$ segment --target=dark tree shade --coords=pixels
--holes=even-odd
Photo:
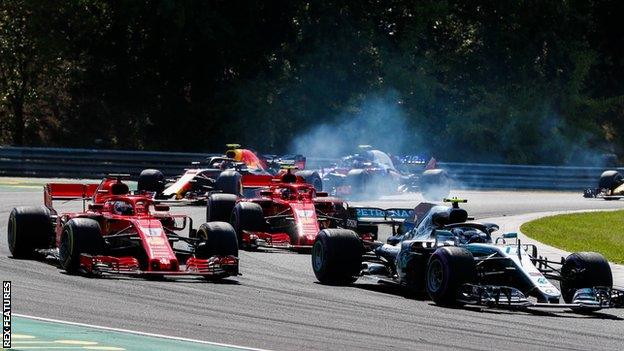
[[[62,1],[4,0],[0,2],[0,140],[2,144],[191,151],[220,151],[226,142],[236,142],[267,152],[318,152],[308,144],[311,139],[330,147],[363,142],[391,148],[393,152],[430,152],[444,160],[517,163],[586,164],[604,153],[624,154],[624,30],[620,19],[624,6],[620,1],[336,1],[277,0],[273,1],[130,1]]]

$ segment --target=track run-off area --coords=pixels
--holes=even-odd
[[[36,320],[15,316],[12,333],[26,339],[14,339],[14,349],[32,349],[37,346],[73,349],[95,349],[99,346],[117,350],[144,350],[142,341],[136,341],[134,346],[122,342],[129,334],[116,329],[136,331],[159,346],[151,349],[163,349],[172,339],[157,338],[154,334],[178,338],[175,342],[182,343],[198,340],[223,345],[195,343],[198,349],[227,349],[234,345],[250,348],[278,350],[431,350],[453,349],[486,350],[621,350],[624,343],[624,310],[607,310],[587,315],[552,311],[518,312],[473,308],[442,308],[423,298],[405,297],[401,291],[394,288],[374,285],[363,279],[348,287],[323,286],[317,282],[312,271],[309,255],[278,251],[240,252],[241,276],[215,283],[198,279],[159,281],[117,277],[95,278],[67,275],[52,262],[17,260],[11,258],[6,243],[7,220],[12,207],[42,205],[41,186],[26,183],[8,184],[0,182],[1,205],[0,278],[12,281],[12,310],[14,314],[106,327],[98,333],[112,333],[101,341],[90,338],[96,329],[77,325],[61,327],[53,321]],[[469,199],[463,207],[475,218],[495,218],[504,230],[507,218],[527,213],[624,208],[624,201],[609,201],[583,198],[580,193],[563,192],[474,191],[457,190],[450,195]],[[354,204],[384,207],[413,207],[423,199],[417,194],[405,194]],[[172,212],[189,213],[197,225],[205,220],[205,209],[201,207],[172,207]],[[80,345],[23,343],[29,341],[81,340],[88,343]],[[81,201],[60,205],[59,210],[81,210]],[[58,327],[65,335],[35,335],[39,329],[48,331]]]

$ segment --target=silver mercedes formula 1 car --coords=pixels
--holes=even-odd
[[[561,308],[584,312],[624,306],[624,291],[613,288],[612,272],[608,263],[602,255],[592,252],[574,253],[556,262],[540,256],[535,245],[521,243],[516,233],[505,233],[493,240],[491,234],[500,228],[496,224],[471,221],[466,211],[458,206],[465,201],[455,198],[444,200],[453,204],[449,207],[424,202],[411,209],[350,208],[345,227],[356,227],[365,224],[392,225],[393,234],[386,243],[364,239],[353,231],[344,229],[326,229],[320,232],[313,245],[311,262],[316,278],[323,284],[336,285],[349,284],[361,277],[371,278],[377,283],[399,285],[413,292],[426,292],[435,303],[441,305],[474,305],[507,309],[548,308]]]

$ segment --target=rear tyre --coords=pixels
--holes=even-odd
[[[104,253],[105,245],[98,221],[88,218],[73,218],[64,225],[59,248],[59,257],[61,266],[68,274],[74,274],[78,272],[80,268],[80,255],[85,254],[98,255]]]
[[[213,222],[217,221],[224,222],[228,222],[230,218],[233,209],[235,205],[237,200],[237,196],[232,194],[211,194],[208,198],[207,202],[206,215],[206,222]]]
[[[216,180],[215,184],[215,188],[223,193],[228,194],[232,194],[238,196],[242,196],[243,190],[242,182],[242,178],[241,174],[235,171],[227,170],[220,173]]]
[[[251,202],[240,202],[235,205],[231,215],[230,222],[235,230],[238,242],[238,246],[242,247],[243,243],[242,239],[244,230],[254,232],[264,231],[266,222],[265,221],[262,208],[259,204]]]
[[[450,246],[437,249],[432,255],[429,260],[425,274],[425,283],[426,289],[429,295],[434,302],[439,305],[462,305],[457,301],[458,295],[463,284],[472,282],[475,277],[475,272],[474,259],[470,251],[463,248]]]
[[[606,259],[601,254],[593,252],[580,252],[573,253],[566,258],[561,269],[561,281],[560,285],[563,298],[566,303],[572,303],[573,298],[576,291],[582,288],[605,287],[612,288],[613,282],[611,269]]]
[[[624,178],[618,171],[614,170],[607,170],[602,173],[599,180],[598,188],[604,189],[613,190],[623,184],[624,184]]]
[[[37,249],[45,249],[50,248],[54,240],[54,232],[50,216],[50,210],[42,205],[38,207],[18,207],[13,209],[10,214],[7,229],[7,237],[9,249],[14,258],[31,258]]]
[[[319,174],[315,171],[308,170],[304,170],[302,171],[296,172],[295,175],[304,178],[305,182],[313,186],[316,190],[317,191],[322,191],[323,189],[323,185],[322,180]]]
[[[137,185],[137,190],[140,191],[150,192],[154,192],[158,195],[162,194],[165,188],[165,179],[164,175],[160,170],[154,169],[145,169],[140,173]]]
[[[233,256],[238,257],[238,242],[235,230],[230,223],[224,222],[212,222],[202,224],[197,231],[197,237],[205,240],[197,246],[195,253],[198,258],[209,258],[215,256]]]
[[[319,282],[323,284],[334,285],[345,285],[350,284],[356,281],[361,270],[363,247],[360,239],[356,233],[350,230],[340,229],[325,229],[319,232],[312,249],[311,256],[311,260],[314,273]]]
[[[434,169],[432,170],[425,170],[421,176],[421,190],[423,198],[428,201],[440,201],[449,195],[450,191],[450,181],[448,175],[444,170],[438,169]]]

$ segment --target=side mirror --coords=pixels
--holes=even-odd
[[[499,241],[502,241],[503,244],[506,244],[506,240],[504,239],[516,239],[517,241],[517,236],[518,238],[517,232],[507,232],[509,233],[505,233],[501,236],[497,238],[496,237],[495,244],[498,244]]]

